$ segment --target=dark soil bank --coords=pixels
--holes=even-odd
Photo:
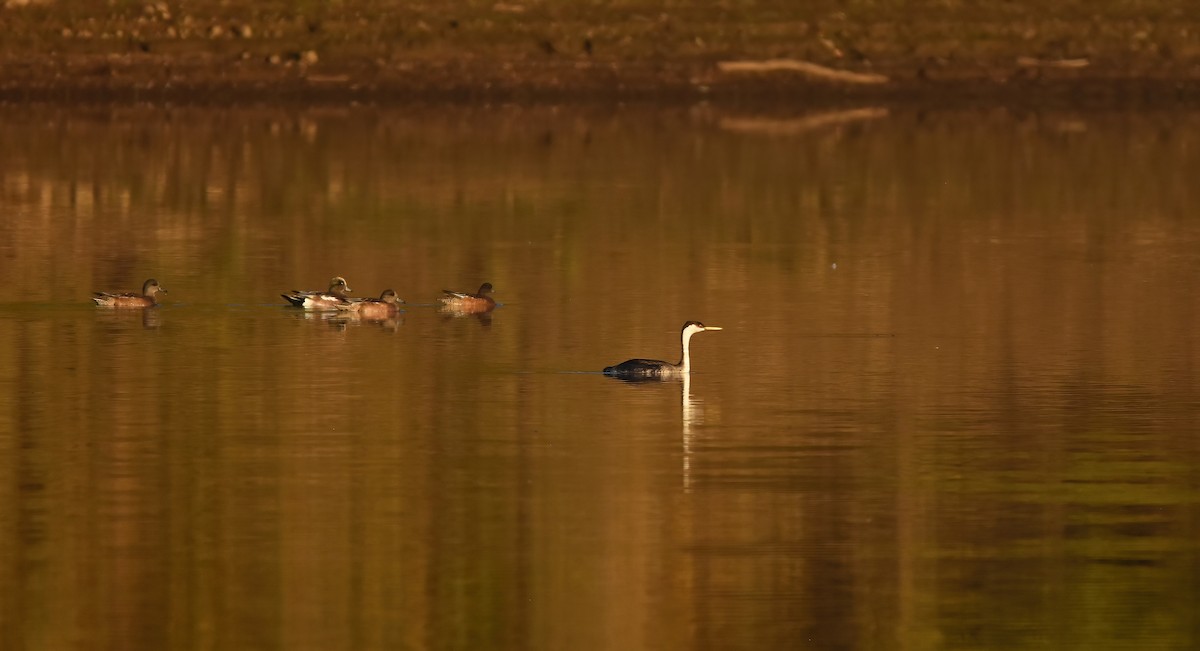
[[[460,98],[495,100],[531,98],[690,99],[703,98],[780,99],[834,102],[845,100],[1140,102],[1200,101],[1200,4],[1165,0],[972,1],[960,0],[757,1],[747,0],[661,2],[564,0],[538,2],[349,0],[249,1],[0,0],[0,97],[8,99],[133,99],[187,101],[295,100],[318,101]]]

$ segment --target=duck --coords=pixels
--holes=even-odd
[[[670,379],[686,376],[691,372],[690,357],[690,338],[699,332],[723,330],[717,326],[707,326],[697,321],[686,321],[681,331],[681,344],[682,352],[680,362],[674,364],[660,360],[634,358],[602,370],[604,375],[626,380],[655,380]]]
[[[351,302],[338,303],[335,308],[366,319],[385,319],[394,316],[400,312],[400,306],[406,302],[391,289],[385,289],[378,299],[369,298]]]
[[[140,308],[153,307],[157,305],[157,293],[167,293],[167,290],[161,287],[156,279],[151,278],[144,282],[141,294],[131,293],[118,293],[94,292],[92,299],[96,305],[110,307],[121,307]]]
[[[488,282],[484,282],[476,293],[472,294],[443,289],[444,296],[439,299],[445,311],[454,312],[461,314],[475,314],[488,312],[495,308],[496,302],[490,295],[493,291],[493,286]]]
[[[310,310],[336,310],[339,305],[350,301],[348,294],[351,290],[343,277],[338,276],[331,279],[328,291],[308,291],[294,290],[289,294],[280,294],[284,299],[294,306]]]

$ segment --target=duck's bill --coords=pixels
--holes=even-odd
[[[722,327],[714,326],[704,326],[705,331],[706,330],[718,330],[718,331],[723,329]]]

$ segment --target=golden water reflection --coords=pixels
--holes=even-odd
[[[1194,646],[1198,557],[1197,315],[1200,227],[1193,218],[1200,121],[1195,113],[1071,114],[852,112],[843,117],[737,113],[704,106],[686,109],[522,107],[227,111],[188,109],[6,110],[0,125],[0,265],[0,473],[0,648],[19,648],[1018,648]],[[279,292],[316,286],[340,274],[363,296],[391,287],[410,302],[400,318],[376,324],[286,308]],[[682,382],[627,385],[594,372],[635,354],[669,358],[676,325],[693,318],[727,328],[693,350],[694,376]],[[89,292],[153,276],[172,289],[160,309],[119,314],[89,307]],[[441,287],[469,287],[486,277],[500,305],[487,322],[437,313]]]

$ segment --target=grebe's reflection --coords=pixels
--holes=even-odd
[[[663,377],[629,376],[615,376],[623,382],[634,385],[663,385],[679,382],[681,394],[682,481],[685,492],[690,490],[692,482],[691,475],[691,467],[692,447],[695,435],[693,428],[703,424],[704,416],[702,401],[694,398],[691,392],[691,373],[684,373]]]
[[[691,491],[691,462],[693,435],[693,425],[701,424],[703,419],[702,411],[696,401],[693,400],[690,389],[690,373],[683,375],[681,385],[682,404],[681,409],[682,435],[682,479],[684,491]]]

